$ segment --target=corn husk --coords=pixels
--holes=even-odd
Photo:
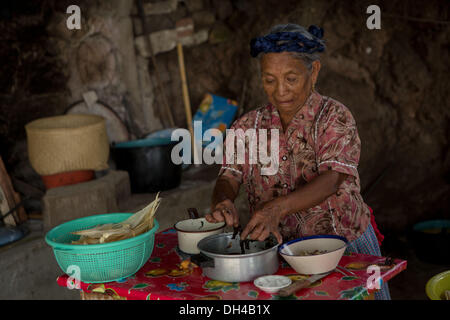
[[[96,244],[105,243],[122,240],[137,236],[153,228],[154,224],[154,217],[159,206],[161,199],[158,192],[154,201],[133,215],[123,222],[100,225],[90,229],[73,232],[71,234],[80,235],[80,239],[76,241],[72,241],[72,244]]]

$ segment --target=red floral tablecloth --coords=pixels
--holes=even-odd
[[[367,288],[368,278],[373,284],[374,275],[373,271],[368,272],[368,266],[376,264],[384,264],[386,258],[360,254],[343,255],[339,265],[350,269],[356,276],[345,276],[339,272],[334,272],[307,288],[297,291],[294,295],[284,298],[263,291],[254,286],[252,282],[231,283],[213,280],[203,275],[201,268],[181,268],[180,263],[187,257],[177,250],[177,237],[175,229],[168,229],[159,233],[155,237],[155,247],[149,260],[135,275],[119,281],[98,284],[80,283],[80,289],[87,293],[94,292],[106,294],[115,297],[142,300],[171,299],[194,300],[213,299],[236,300],[269,299],[321,299],[328,300],[365,299],[373,290]],[[394,259],[392,266],[381,268],[381,273],[375,282],[385,282],[407,268],[407,261]],[[280,257],[280,267],[276,274],[287,276],[294,280],[308,277],[297,273]],[[60,286],[67,287],[73,279],[65,274],[57,278],[57,282]]]

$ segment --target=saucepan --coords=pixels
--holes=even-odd
[[[185,253],[190,254],[199,254],[200,252],[197,246],[198,242],[204,238],[215,234],[219,234],[223,232],[225,227],[225,222],[216,223],[212,223],[208,222],[205,218],[199,218],[197,209],[193,208],[189,208],[188,211],[190,219],[183,220],[176,223],[174,227],[177,232],[179,250]]]
[[[232,232],[208,236],[197,243],[200,254],[191,257],[191,261],[202,267],[204,275],[212,279],[227,282],[242,282],[251,281],[260,276],[273,274],[277,272],[279,265],[278,255],[277,251],[279,245],[275,237],[271,236],[264,241],[241,240],[239,235]]]

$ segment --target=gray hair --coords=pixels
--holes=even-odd
[[[319,42],[325,47],[325,41],[317,38],[313,35],[304,27],[293,23],[289,23],[287,24],[282,24],[276,25],[272,27],[267,35],[274,34],[280,32],[296,32],[311,40],[314,39]],[[295,58],[301,60],[309,71],[313,70],[312,69],[312,62],[318,60],[320,61],[320,56],[318,52],[310,54],[309,53],[293,52],[288,52]],[[261,53],[258,57],[259,60],[265,53]],[[279,42],[282,44],[282,41]]]

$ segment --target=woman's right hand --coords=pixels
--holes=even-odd
[[[239,216],[234,204],[231,200],[227,199],[216,204],[211,213],[205,216],[206,220],[211,223],[216,223],[225,221],[228,226],[239,227]]]

